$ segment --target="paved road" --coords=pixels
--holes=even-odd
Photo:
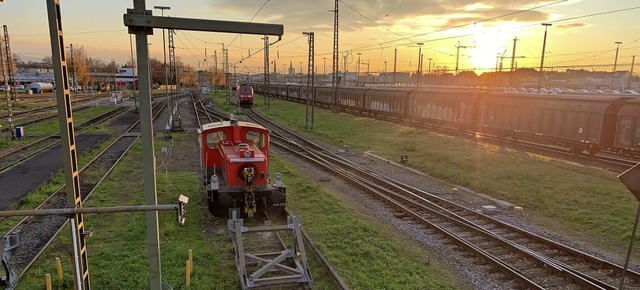
[[[61,146],[55,146],[33,157],[18,165],[0,173],[0,210],[5,210],[24,196],[48,180],[55,174],[63,169]],[[83,134],[76,136],[76,140],[78,151],[78,156],[94,147],[108,137],[108,134]]]

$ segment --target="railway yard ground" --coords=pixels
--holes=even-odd
[[[436,134],[387,122],[316,109],[314,130],[304,130],[305,111],[302,105],[271,99],[269,109],[264,108],[262,98],[258,97],[255,106],[262,114],[290,128],[304,133],[331,148],[338,154],[393,178],[401,180],[478,210],[496,203],[472,192],[480,193],[509,202],[519,208],[498,206],[493,215],[497,218],[619,263],[625,256],[637,203],[612,172],[498,146]],[[293,156],[273,150],[270,173],[282,172],[288,195],[288,207],[293,214],[301,216],[304,227],[351,289],[501,289],[500,282],[482,270],[482,264],[471,265],[469,258],[444,241],[399,215],[357,189],[307,165]],[[225,231],[226,221],[211,217],[206,208],[204,190],[199,175],[199,155],[195,119],[183,99],[182,124],[185,131],[166,133],[160,121],[155,124],[158,204],[175,203],[179,194],[190,196],[185,226],[177,226],[173,212],[159,213],[163,278],[175,289],[185,289],[184,266],[190,248],[194,256],[194,274],[191,281],[191,289],[239,289],[238,276],[233,258],[233,247]],[[119,213],[106,215],[85,214],[86,228],[94,234],[87,241],[92,286],[97,289],[145,289],[148,271],[146,251],[145,213]],[[139,141],[86,203],[84,207],[143,204],[141,146]],[[61,257],[65,277],[58,289],[72,289],[69,236],[64,230],[33,266],[17,289],[43,289],[45,273],[55,274],[55,257]],[[316,289],[335,289],[333,284],[312,258],[311,268]],[[396,162],[404,152],[410,157],[408,166],[431,176],[426,178],[402,167],[366,156],[365,151]],[[60,173],[27,199],[41,199],[45,192],[59,186],[63,179]],[[95,130],[101,132],[115,132],[123,126],[115,120]],[[218,95],[212,100],[224,109],[238,113],[234,106],[225,106],[224,96]],[[101,145],[80,157],[81,164],[101,150]],[[0,220],[0,228],[6,230],[16,218]],[[635,250],[631,259],[634,268],[640,261],[640,251]],[[23,202],[22,207],[31,207],[33,203]]]

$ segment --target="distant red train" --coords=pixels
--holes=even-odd
[[[203,124],[199,131],[200,135],[199,139],[201,155],[201,163],[207,191],[208,208],[210,213],[219,217],[230,217],[230,209],[237,209],[242,217],[251,217],[255,215],[282,214],[286,205],[286,188],[282,182],[282,177],[278,172],[272,185],[268,174],[269,162],[269,131],[261,125],[233,120]]]
[[[254,103],[254,94],[253,89],[251,86],[245,85],[240,85],[237,89],[236,91],[237,95],[237,100],[238,104],[242,107],[249,107],[253,105]]]

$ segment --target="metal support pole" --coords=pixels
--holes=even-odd
[[[397,48],[394,48],[394,56],[393,73],[393,82],[395,86],[396,84],[397,64]]]
[[[332,108],[335,112],[337,108],[337,88],[339,84],[338,81],[338,73],[339,68],[338,64],[339,60],[338,58],[339,44],[339,29],[338,31],[339,23],[339,16],[338,18],[339,12],[339,0],[335,0],[335,7],[333,11],[334,13],[334,21],[333,44],[333,68],[332,91],[332,101],[333,105]],[[346,60],[345,62],[345,75],[346,73]],[[345,79],[346,82],[346,76]]]
[[[626,81],[625,84],[629,89],[630,87],[630,85],[631,79],[633,75],[634,66],[635,62],[635,55],[633,55],[632,58],[631,66],[629,76]],[[624,85],[623,87],[623,91],[625,89]]]
[[[357,53],[358,57],[357,66],[357,86],[360,86],[360,73],[361,59],[360,59],[361,57],[361,53]]]
[[[167,132],[171,129],[173,110],[173,105],[170,99],[168,91],[168,81],[167,68],[166,51],[165,34],[165,30],[163,27],[162,31],[163,45],[163,71],[165,82],[165,96],[168,108],[168,116],[166,128]],[[152,8],[161,10],[161,16],[164,17],[164,10],[170,10],[171,8],[167,6],[155,6]]]
[[[0,68],[2,75],[2,82],[5,88],[5,93],[7,113],[8,113],[7,118],[8,124],[11,137],[12,140],[15,139],[15,133],[12,112],[12,103],[10,99],[8,87],[8,83],[5,71],[3,48],[2,47],[4,43],[4,38],[0,37]]]
[[[73,44],[70,44],[71,64],[73,67],[73,72],[72,76],[73,80],[72,84],[73,86],[73,90],[74,95],[77,95],[77,91],[76,72],[76,64],[74,61]]]
[[[541,88],[541,84],[543,76],[543,69],[545,52],[547,35],[547,28],[553,24],[548,23],[544,23],[542,24],[545,28],[543,43],[541,59],[541,63],[540,65],[538,83],[537,88],[538,86],[538,92],[537,92],[539,95]]]
[[[132,39],[132,35],[130,35],[130,47],[131,53],[132,73],[132,84],[134,103],[135,109],[137,112],[138,108],[136,94],[135,72],[135,66],[133,50]]]
[[[269,109],[270,84],[269,71],[269,40],[268,36],[265,35],[263,39],[264,39],[264,64],[263,68],[264,74],[264,84],[265,88],[264,97],[264,104],[265,108]]]
[[[420,86],[421,78],[421,68],[422,66],[421,59],[422,54],[421,53],[421,48],[424,43],[420,42],[416,44],[420,45],[419,46],[418,63],[418,64],[416,84],[417,87]]]
[[[140,113],[141,134],[143,155],[143,177],[146,205],[157,205],[156,172],[152,117],[150,73],[148,61],[149,57],[148,46],[148,35],[154,33],[152,29],[136,27],[129,27],[129,33],[135,33],[136,39],[136,52],[138,57],[137,61],[139,81]],[[157,212],[146,212],[146,220],[147,254],[149,258],[149,289],[162,289],[162,280],[158,217]],[[152,11],[146,10],[145,0],[134,0],[134,6],[133,10],[127,9],[128,14],[143,15],[150,15]]]
[[[303,34],[308,36],[308,65],[306,97],[306,112],[305,129],[314,128],[314,105],[315,101],[314,78],[314,58],[315,54],[314,49],[314,32],[303,32]],[[310,128],[309,123],[311,123]]]
[[[214,50],[214,72],[215,76],[214,77],[215,81],[215,85],[214,89],[216,96],[217,94],[219,82],[219,78],[217,60],[217,50]]]
[[[619,48],[620,44],[622,44],[622,42],[615,42],[617,45],[616,51],[614,64],[612,76],[610,89],[614,89],[615,74],[616,72],[618,56]]]
[[[431,85],[430,81],[431,77],[431,70],[432,58],[427,59],[429,60],[428,72],[427,79],[427,86],[430,86]]]
[[[64,47],[60,4],[60,0],[47,0],[47,7],[53,65],[56,84],[56,93],[64,168],[67,197],[67,208],[82,208],[82,197],[80,189],[80,179],[77,161],[77,153],[69,88],[68,70]],[[73,245],[74,281],[74,288],[85,290],[90,289],[90,284],[87,253],[85,237],[85,226],[83,214],[74,214],[70,222]]]

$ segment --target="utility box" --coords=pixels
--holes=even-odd
[[[15,134],[16,132],[16,138],[19,139],[23,139],[24,137],[24,127],[20,126],[21,127],[16,127]]]

